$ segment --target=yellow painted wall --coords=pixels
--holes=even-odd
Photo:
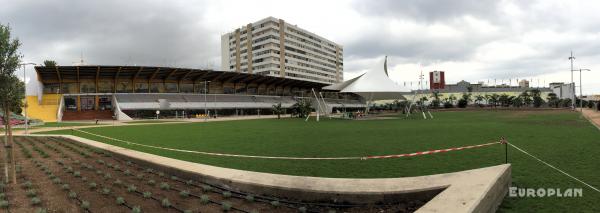
[[[45,122],[56,122],[57,120],[58,105],[60,101],[61,95],[59,94],[44,94],[42,97],[42,102],[40,103],[37,96],[26,96],[28,105],[27,110],[27,116],[34,119],[39,119]]]

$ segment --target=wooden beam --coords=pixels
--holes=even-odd
[[[143,67],[140,67],[140,68],[133,77],[132,80],[134,82],[136,80],[140,73],[143,69]]]
[[[58,66],[55,66],[55,69],[56,73],[59,83],[59,91],[61,87],[62,89],[62,79],[59,71]]]
[[[183,74],[185,75],[183,76],[178,80],[181,81],[186,78],[189,74],[193,72],[194,71],[190,69],[187,73]]]
[[[176,68],[168,74],[164,79],[165,82],[168,78],[169,78],[175,73],[178,71],[178,68]]]
[[[149,82],[154,79],[157,74],[160,70],[162,68],[157,68],[156,71],[154,71],[150,78],[148,79],[148,83]]]
[[[195,82],[199,80],[199,79],[203,79],[204,78],[211,73],[213,72],[210,71],[206,71],[204,74],[200,75],[192,80]]]

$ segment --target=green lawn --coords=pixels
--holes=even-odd
[[[179,122],[183,122],[185,121],[181,121],[165,120],[137,120],[133,121],[128,121],[123,123],[132,124],[137,124],[144,123],[142,124],[151,123],[162,123]]]
[[[127,126],[91,128],[84,129],[94,133],[145,144],[182,149],[238,154],[275,156],[323,157],[379,155],[409,153],[420,151],[486,143],[497,140],[503,136],[516,145],[596,187],[600,187],[600,131],[577,113],[569,112],[515,112],[509,111],[485,112],[450,112],[434,113],[434,120],[410,119],[358,121],[323,119],[319,122],[290,119],[250,120],[201,123]],[[155,154],[184,160],[231,168],[294,175],[336,177],[354,177],[367,178],[416,176],[458,171],[496,165],[504,163],[504,146],[498,145],[460,151],[406,158],[369,160],[314,161],[282,160],[272,160],[209,156],[160,150],[124,144],[80,133],[76,135],[112,144]],[[509,152],[509,160],[513,167],[513,186],[533,188],[583,188],[583,198],[507,198],[501,208],[501,212],[562,212],[579,211],[600,212],[600,194],[511,148]],[[51,133],[70,134],[72,131],[56,131]]]

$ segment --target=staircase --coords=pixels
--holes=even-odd
[[[64,121],[85,120],[112,120],[113,118],[113,112],[109,110],[91,110],[87,111],[65,111],[63,114],[62,120]]]

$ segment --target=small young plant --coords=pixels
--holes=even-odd
[[[180,191],[179,195],[182,197],[189,197],[190,192],[187,190],[183,190],[181,191]]]
[[[73,174],[74,177],[81,177],[81,173],[79,171],[75,171]]]
[[[37,191],[33,189],[29,189],[31,190],[27,190],[26,193],[27,197],[33,197],[37,196]]]
[[[327,213],[336,213],[336,211],[332,209],[327,211],[329,212]]]
[[[117,197],[116,199],[116,203],[119,205],[123,205],[125,202],[124,198],[122,197]]]
[[[30,199],[31,203],[31,204],[35,206],[35,205],[39,205],[41,203],[41,199],[37,197],[34,197]]]
[[[77,198],[77,193],[73,191],[70,191],[68,195],[69,198],[73,199]]]
[[[208,195],[202,195],[201,194],[200,199],[201,204],[205,204],[209,203],[210,200]]]
[[[250,195],[246,195],[245,197],[246,201],[250,202],[254,202],[255,199],[254,196]]]
[[[171,180],[178,180],[178,177],[175,176],[171,176]]]
[[[30,181],[25,181],[27,182],[23,183],[23,188],[28,189],[32,188],[32,182]]]
[[[107,180],[113,177],[109,174],[111,173],[107,173],[104,175],[104,179]]]
[[[171,206],[171,205],[170,201],[166,198],[164,198],[163,200],[162,198],[161,205],[166,208],[167,208]]]
[[[123,182],[119,179],[116,179],[113,183],[113,184],[118,186],[122,185]]]
[[[139,180],[140,180],[144,179],[144,175],[143,174],[139,174],[135,177]]]
[[[62,180],[60,178],[56,177],[52,180],[54,182],[52,183],[58,184],[62,183]]]
[[[159,174],[158,174],[160,177],[164,177],[165,175],[165,173],[163,172],[159,172]]]
[[[95,189],[97,186],[98,185],[94,182],[92,182],[88,184],[88,187],[91,189]]]
[[[133,207],[131,212],[134,213],[141,213],[142,211],[141,212],[141,207],[139,206],[135,206]]]
[[[203,185],[202,188],[204,192],[208,192],[212,190],[212,187],[208,185]]]
[[[280,206],[280,202],[276,200],[272,201],[269,203],[274,207],[279,207]]]
[[[47,213],[47,210],[43,208],[37,208],[35,211],[35,213]]]
[[[8,208],[9,206],[9,202],[6,200],[0,200],[0,207],[3,208]]]
[[[300,213],[306,213],[307,212],[307,208],[303,206],[301,207],[299,207],[298,210]]]
[[[152,194],[152,193],[148,191],[144,191],[146,192],[143,192],[143,197],[146,198],[151,198]]]
[[[153,186],[157,183],[152,179],[151,179],[147,181],[147,184]]]
[[[186,185],[192,185],[194,183],[193,180],[187,180],[186,183]]]
[[[153,169],[149,168],[148,167],[145,171],[148,173],[152,173],[153,171]]]
[[[81,208],[86,209],[84,210],[88,210],[90,207],[90,203],[89,201],[85,201],[85,200],[81,202]]]
[[[127,191],[130,192],[134,192],[138,189],[137,188],[136,186],[132,184],[133,185],[129,185],[127,188]]]
[[[160,188],[164,190],[169,190],[170,189],[170,185],[168,184],[169,183],[163,182],[160,184]]]
[[[231,210],[232,205],[231,204],[230,202],[224,201],[221,203],[222,209],[222,210],[226,212]]]
[[[230,198],[232,194],[230,194],[232,193],[228,191],[224,191],[222,194],[224,198]]]
[[[109,195],[111,191],[109,188],[104,187],[102,190],[102,194],[105,195]]]
[[[69,184],[63,184],[61,187],[62,189],[66,191],[70,189],[70,188]]]
[[[131,161],[128,161],[127,160],[126,165],[131,166],[132,164],[132,162]]]
[[[131,175],[131,171],[127,169],[127,171],[126,169],[123,173],[127,176],[130,176]]]

